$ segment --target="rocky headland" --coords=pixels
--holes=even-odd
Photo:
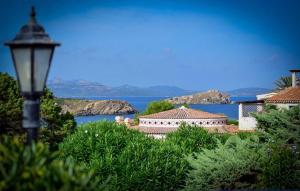
[[[202,92],[190,95],[184,96],[175,97],[167,99],[166,100],[173,104],[229,104],[230,102],[230,96],[217,90],[209,90],[206,92]]]
[[[99,115],[128,114],[132,114],[137,112],[137,110],[131,105],[127,102],[126,101],[112,100],[89,100],[69,99],[59,99],[58,103],[62,108],[62,112],[69,112],[77,116]]]

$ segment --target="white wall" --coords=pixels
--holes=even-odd
[[[205,127],[214,127],[226,125],[227,121],[227,118],[211,119],[156,119],[140,118],[139,121],[139,126],[142,127],[179,127],[182,122],[184,122],[190,125],[195,125]]]
[[[255,130],[256,128],[257,122],[255,118],[250,116],[248,117],[243,117],[243,105],[241,102],[239,105],[239,121],[238,119],[239,125],[239,130]]]
[[[280,108],[285,109],[290,109],[290,107],[296,106],[300,104],[273,104],[271,105],[276,105],[276,106],[279,110]]]

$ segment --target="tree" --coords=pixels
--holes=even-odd
[[[172,109],[176,108],[175,107],[174,105],[167,101],[161,100],[163,101],[153,101],[148,104],[147,107],[143,113],[135,114],[134,119],[134,124],[137,125],[139,124],[139,116],[142,115],[147,115],[164,111]]]
[[[23,130],[20,128],[15,128],[21,126],[22,111],[22,107],[23,101],[21,96],[20,96],[18,87],[16,81],[10,76],[6,73],[0,73],[0,127],[0,131],[2,134],[5,133],[10,134],[19,133]]]
[[[69,113],[62,113],[62,108],[57,104],[53,94],[49,89],[45,88],[44,96],[41,97],[41,115],[42,127],[44,127],[40,129],[40,135],[42,140],[50,144],[51,148],[57,148],[57,145],[71,130],[75,128],[76,124],[74,116]],[[12,77],[5,73],[0,73],[0,129],[2,134],[7,134],[11,135],[16,134],[23,134],[24,130],[21,128],[22,120],[22,108],[23,100],[19,92],[19,89],[16,81]]]
[[[291,76],[285,76],[287,77],[282,77],[275,82],[276,85],[278,90],[280,90],[284,89],[288,87],[291,87],[292,85],[292,80]]]
[[[288,110],[282,109],[275,109],[271,107],[266,107],[268,108],[265,112],[261,113],[253,114],[257,121],[257,128],[262,130],[268,134],[273,140],[277,140],[281,141],[286,144],[296,144],[300,145],[300,106],[296,106]]]
[[[147,115],[160,112],[176,108],[174,106],[174,105],[167,101],[161,100],[163,101],[154,101],[149,103],[146,109],[143,113],[143,115]]]

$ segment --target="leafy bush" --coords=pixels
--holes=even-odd
[[[273,144],[269,147],[268,152],[268,156],[263,163],[263,170],[262,181],[261,185],[265,188],[286,189],[300,189],[300,156],[299,152],[296,147],[291,147],[284,145]]]
[[[300,106],[296,106],[288,110],[283,109],[279,110],[269,107],[269,108],[266,112],[258,114],[254,114],[255,117],[257,121],[257,128],[261,130],[262,130],[270,135],[272,139],[284,141],[282,142],[286,143],[290,143],[300,145]]]
[[[181,124],[178,130],[174,132],[167,134],[166,140],[164,141],[169,142],[172,144],[178,145],[184,154],[189,154],[195,152],[199,152],[203,150],[204,149],[212,149],[216,148],[217,144],[217,140],[216,136],[215,136],[204,129],[196,126],[191,126],[184,123],[182,124]]]
[[[78,166],[71,159],[59,160],[58,157],[58,153],[49,151],[47,146],[41,143],[34,144],[30,146],[25,146],[16,138],[4,136],[0,138],[1,143],[0,146],[0,190],[49,190],[98,190],[98,188],[104,188],[98,179],[94,178],[94,172],[86,169],[82,166]]]
[[[224,145],[220,143],[219,144],[217,149],[213,150],[203,149],[205,150],[194,157],[188,157],[188,161],[193,169],[190,171],[189,176],[185,190],[206,190],[229,189],[236,189],[255,188],[258,178],[258,174],[262,169],[261,164],[265,153],[265,147],[259,143],[258,137],[254,136],[243,141],[239,136],[233,136],[228,139]]]
[[[108,188],[111,190],[175,190],[182,187],[186,176],[187,164],[183,157],[180,148],[173,144],[157,140],[147,137],[143,134],[137,131],[128,129],[124,126],[109,122],[104,121],[93,123],[85,124],[77,128],[75,132],[66,138],[60,146],[60,150],[66,157],[71,156],[76,162],[88,167],[96,170],[97,176],[102,180],[109,176]]]

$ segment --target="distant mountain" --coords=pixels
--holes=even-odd
[[[171,86],[155,86],[144,88],[133,86],[128,85],[124,85],[116,87],[112,87],[104,85],[100,83],[94,82],[90,82],[82,80],[65,81],[61,80],[50,80],[48,83],[48,87],[53,91],[56,96],[61,97],[78,97],[101,96],[175,96],[186,95],[192,93],[192,91],[185,90],[177,87]]]
[[[261,88],[241,88],[239,89],[232,90],[225,92],[227,93],[231,96],[254,96],[256,95],[268,93],[272,91],[271,89]]]

